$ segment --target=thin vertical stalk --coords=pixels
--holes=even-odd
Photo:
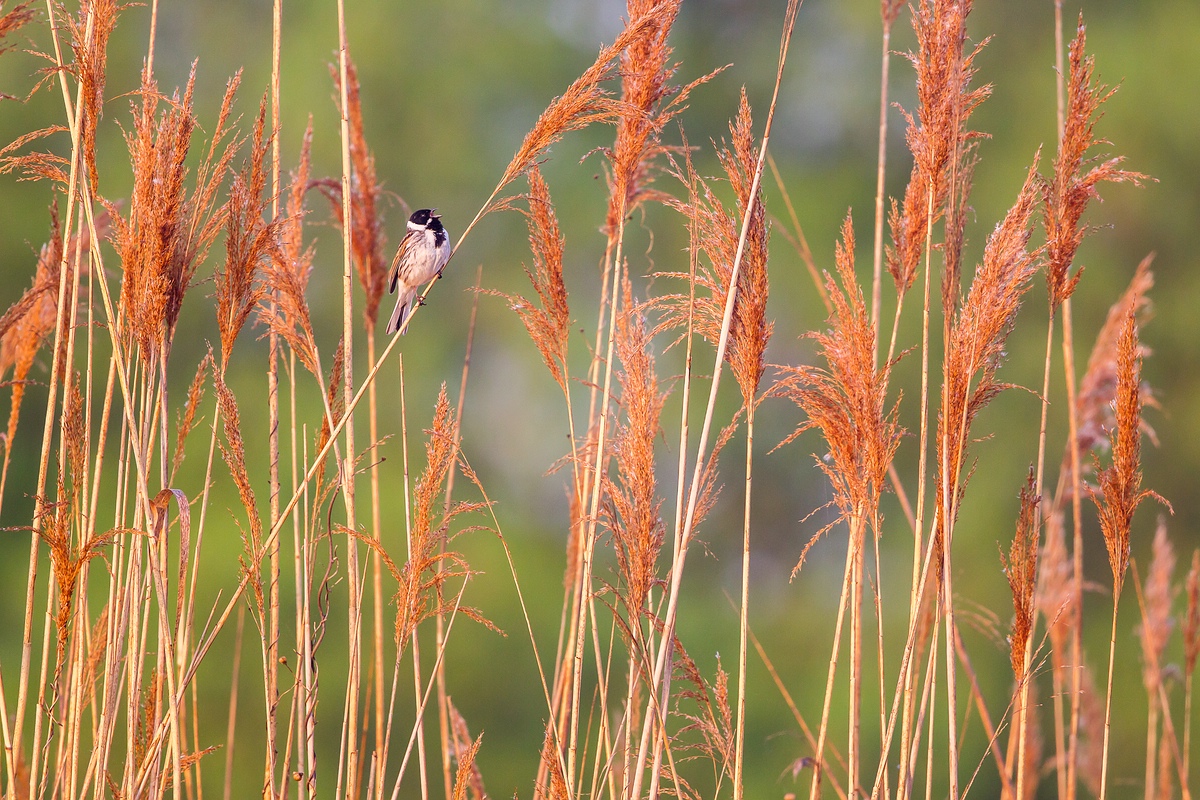
[[[266,750],[267,788],[273,798],[279,795],[277,784],[279,676],[280,592],[281,557],[279,543],[277,539],[269,549],[269,571],[268,592],[269,614],[266,659]],[[279,344],[277,334],[273,328],[268,337],[267,401],[268,411],[268,471],[269,522],[272,527],[278,522],[280,505],[279,382],[278,378]],[[280,117],[282,0],[273,0],[272,31],[271,112],[271,218],[279,219],[278,201],[280,193]]]
[[[739,623],[739,666],[736,715],[735,762],[733,791],[735,800],[741,800],[744,794],[743,780],[745,732],[747,645],[751,546],[750,548],[752,494],[753,436],[756,404],[753,397],[746,401],[747,425],[745,468],[745,485],[742,563],[741,577],[742,581]]]
[[[352,401],[354,397],[353,366],[353,318],[352,207],[350,140],[348,96],[348,49],[345,20],[345,0],[337,0],[339,91],[339,106],[342,170],[341,182],[343,259],[343,345],[344,351],[343,386],[345,430],[345,452],[339,467],[346,512],[346,527],[357,532],[355,508],[355,444]],[[350,597],[348,611],[348,643],[349,657],[346,716],[347,734],[347,769],[346,796],[349,800],[358,796],[357,776],[360,758],[358,750],[359,714],[361,618],[361,585],[359,577],[358,547],[355,539],[349,539],[347,546],[347,581]]]

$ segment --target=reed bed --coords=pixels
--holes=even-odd
[[[1102,108],[1114,92],[1097,80],[1083,16],[1060,43],[1059,120],[1037,121],[1049,142],[1011,182],[1011,206],[996,219],[977,219],[971,197],[985,132],[972,126],[993,88],[979,65],[989,32],[971,30],[971,0],[883,1],[879,143],[874,214],[846,213],[830,265],[815,259],[770,148],[801,2],[782,9],[774,93],[756,109],[743,89],[723,137],[698,144],[688,138],[689,104],[722,70],[679,63],[672,46],[681,0],[628,0],[621,31],[541,113],[454,244],[456,270],[485,220],[523,217],[528,229],[527,290],[501,289],[486,258],[469,301],[513,310],[560,396],[568,437],[553,475],[567,490],[557,574],[524,571],[505,511],[527,498],[497,496],[471,464],[483,459],[465,430],[475,336],[490,336],[473,310],[462,373],[406,370],[399,337],[376,339],[386,271],[407,213],[392,214],[364,118],[362,85],[340,0],[332,84],[339,117],[340,175],[314,175],[312,130],[285,130],[280,118],[283,0],[275,0],[271,81],[257,101],[234,74],[217,109],[197,103],[195,63],[184,86],[162,87],[155,71],[155,26],[175,9],[155,1],[137,91],[118,98],[108,92],[108,38],[129,7],[96,0],[78,6],[0,5],[0,54],[27,29],[45,28],[46,91],[61,93],[61,115],[0,149],[0,174],[42,184],[51,208],[50,236],[30,268],[29,287],[0,319],[0,371],[10,402],[0,478],[0,514],[19,492],[33,497],[31,518],[2,517],[27,564],[27,581],[6,591],[24,623],[10,632],[0,673],[1,784],[5,797],[486,797],[488,742],[514,733],[483,729],[454,703],[453,640],[464,626],[500,633],[474,588],[482,571],[507,574],[523,611],[523,662],[494,665],[484,699],[520,671],[538,689],[519,699],[542,720],[541,745],[525,752],[517,795],[548,799],[800,795],[848,798],[1099,796],[1189,797],[1192,680],[1200,645],[1200,552],[1179,555],[1161,516],[1145,570],[1130,559],[1134,537],[1149,536],[1145,504],[1171,505],[1142,482],[1143,410],[1155,400],[1142,375],[1151,259],[1135,267],[1088,352],[1071,320],[1081,242],[1103,218],[1092,205],[1116,183],[1146,184],[1103,139]],[[1028,480],[1010,487],[1011,535],[993,564],[1011,587],[1012,608],[991,608],[1008,650],[968,647],[978,564],[955,559],[975,526],[963,506],[986,463],[987,406],[1014,386],[1006,376],[1009,337],[1046,321],[1039,422],[1000,441],[1029,461]],[[762,476],[781,461],[809,464],[826,502],[804,510],[792,583],[811,581],[813,552],[845,552],[840,589],[808,614],[833,623],[806,645],[824,679],[789,674],[755,633]],[[559,141],[586,128],[612,142],[596,151],[606,198],[594,271],[578,275],[567,239],[544,167]],[[685,633],[693,552],[721,540],[740,555],[725,625],[737,652],[714,659]],[[803,264],[828,315],[800,344],[779,346],[772,317],[798,303],[770,299],[771,275]],[[1145,771],[1119,775],[1114,750],[1137,738],[1113,729],[1114,673],[1136,654],[1142,664]],[[341,328],[324,330],[308,280],[321,265],[311,221],[328,215],[341,240]],[[128,155],[128,197],[110,197],[97,131],[117,119]],[[184,304],[213,308],[217,341],[194,360],[179,321]],[[683,232],[687,248],[646,258],[630,241],[651,219]],[[441,385],[427,431],[411,431],[405,384]],[[889,87],[906,59],[915,88],[900,133],[888,127]],[[788,729],[792,756],[765,766],[763,726]],[[1108,622],[1107,659],[1085,649],[1085,621]],[[908,544],[903,569],[885,568],[879,541],[887,534]],[[19,427],[41,426],[39,454],[12,449]],[[499,564],[471,559],[477,538],[499,542]],[[14,461],[37,465],[35,485],[9,482]],[[531,603],[553,603],[558,630],[543,630]],[[779,716],[756,725],[754,696],[771,698]],[[870,220],[874,230],[869,268],[854,232]],[[893,53],[893,30],[910,23],[914,49]],[[399,397],[380,397],[383,370],[399,373]],[[1090,550],[1107,555],[1108,575],[1085,571]],[[902,136],[910,159],[890,164],[888,141]],[[297,164],[283,164],[282,141],[302,142]],[[885,194],[889,172],[909,175],[896,197]],[[764,443],[762,419],[793,433]],[[1183,666],[1163,663],[1178,631]],[[738,502],[737,523],[713,511]],[[1120,634],[1135,615],[1138,644]]]

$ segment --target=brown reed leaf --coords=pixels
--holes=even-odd
[[[1024,666],[1025,651],[1033,628],[1035,608],[1034,604],[1038,561],[1038,541],[1037,508],[1042,499],[1037,495],[1034,471],[1031,467],[1026,481],[1019,494],[1020,509],[1016,529],[1007,558],[1001,552],[1001,560],[1013,599],[1014,617],[1009,639],[1010,649],[1010,661],[1018,686],[1027,679]]]
[[[904,295],[914,282],[930,228],[945,214],[948,197],[962,187],[953,185],[952,174],[962,169],[960,160],[968,156],[968,143],[982,135],[968,128],[969,115],[990,95],[990,86],[970,88],[975,72],[974,59],[987,40],[970,51],[966,51],[966,19],[973,7],[970,0],[921,0],[913,12],[913,26],[917,40],[917,50],[906,55],[916,70],[918,99],[916,117],[902,110],[907,122],[906,140],[913,157],[913,164],[902,205],[892,199],[889,220],[893,243],[887,250],[887,268],[895,283],[898,294]]]
[[[569,338],[570,314],[568,293],[563,280],[563,258],[565,241],[560,229],[548,188],[538,168],[535,164],[527,172],[530,189],[527,216],[530,246],[535,269],[525,271],[538,297],[538,305],[521,296],[505,294],[490,290],[486,292],[504,297],[520,318],[553,378],[563,392],[567,390],[567,357]]]
[[[1113,576],[1114,598],[1120,594],[1128,565],[1133,514],[1142,501],[1152,497],[1170,508],[1169,504],[1155,492],[1141,489],[1142,476],[1140,459],[1142,394],[1140,383],[1141,360],[1135,313],[1131,309],[1126,316],[1117,343],[1117,384],[1115,398],[1115,427],[1110,434],[1112,464],[1101,470],[1097,464],[1098,489],[1088,489],[1097,507]]]
[[[241,73],[229,81],[208,153],[197,168],[195,186],[190,195],[185,185],[188,169],[186,161],[197,123],[191,106],[196,73],[194,62],[182,98],[177,91],[161,116],[157,110],[161,96],[152,77],[144,72],[140,90],[141,108],[133,103],[133,128],[125,133],[134,175],[134,185],[127,218],[120,215],[115,203],[105,203],[114,221],[114,243],[121,258],[123,271],[121,303],[128,333],[140,347],[145,360],[157,355],[160,347],[167,353],[181,306],[197,268],[225,222],[226,206],[215,206],[217,192],[238,144],[229,140],[227,125]]]
[[[176,429],[176,438],[171,465],[169,484],[174,482],[174,478],[185,455],[185,446],[189,435],[196,423],[200,405],[204,395],[204,382],[207,370],[211,363],[210,357],[207,353],[201,360],[189,388],[184,408],[178,414]]]
[[[1119,156],[1106,159],[1086,158],[1087,152],[1104,141],[1095,139],[1094,130],[1100,115],[1099,108],[1116,91],[1093,81],[1094,57],[1085,55],[1086,34],[1081,11],[1076,36],[1069,47],[1069,77],[1067,83],[1067,109],[1052,180],[1048,185],[1044,216],[1047,244],[1047,283],[1052,313],[1074,292],[1082,273],[1082,266],[1070,276],[1070,269],[1088,227],[1080,224],[1082,216],[1091,199],[1099,199],[1098,186],[1104,182],[1131,182],[1138,186],[1147,176],[1118,168],[1125,158]]]
[[[942,535],[950,523],[947,519],[944,492],[952,486],[957,487],[949,508],[955,513],[966,482],[962,474],[971,425],[978,412],[1007,385],[996,382],[995,375],[1005,355],[1004,347],[1025,293],[1036,268],[1035,253],[1029,251],[1030,220],[1040,196],[1036,155],[1017,200],[987,240],[982,262],[977,269],[965,302],[950,327],[945,363],[941,405],[938,416],[936,501],[938,536]]]
[[[1149,253],[1139,264],[1128,287],[1119,300],[1111,306],[1104,325],[1098,334],[1092,349],[1084,376],[1081,380],[1076,398],[1077,431],[1076,440],[1079,451],[1083,454],[1105,448],[1108,443],[1107,432],[1114,427],[1114,402],[1117,386],[1118,360],[1118,341],[1127,317],[1132,313],[1144,322],[1148,319],[1150,304],[1148,293],[1154,283],[1154,276],[1150,268],[1154,255]],[[1063,473],[1069,478],[1071,474],[1071,450],[1069,442],[1063,460]],[[1149,351],[1139,343],[1138,357],[1145,356]],[[1067,481],[1067,491],[1071,491],[1074,481]],[[1143,386],[1143,400],[1149,392]]]
[[[617,376],[621,386],[621,406],[625,421],[617,426],[613,444],[617,470],[615,477],[605,475],[606,525],[613,534],[618,567],[626,589],[620,595],[631,620],[648,612],[647,599],[652,588],[659,583],[656,566],[666,530],[661,514],[662,498],[658,495],[654,455],[655,438],[660,430],[660,416],[666,396],[659,391],[651,340],[644,314],[645,306],[634,301],[628,275],[623,280],[624,301],[616,322],[615,347],[621,366]]]
[[[792,400],[807,417],[781,445],[789,443],[805,431],[816,427],[823,433],[829,448],[826,456],[815,456],[817,465],[830,480],[840,517],[807,542],[792,575],[801,568],[809,550],[836,522],[854,517],[872,520],[887,479],[887,473],[902,435],[898,420],[898,402],[888,410],[886,392],[891,363],[875,368],[876,332],[855,275],[855,241],[851,215],[847,214],[842,227],[842,241],[835,246],[839,282],[826,273],[826,289],[832,308],[825,331],[807,334],[815,341],[826,367],[783,367],[771,394]]]
[[[1191,566],[1186,579],[1187,610],[1184,625],[1184,644],[1185,674],[1190,679],[1195,669],[1197,657],[1200,653],[1200,549],[1195,549],[1193,553]]]
[[[359,80],[353,60],[347,56],[347,112],[350,133],[349,144],[351,167],[351,238],[352,260],[361,285],[365,292],[364,319],[367,329],[373,329],[377,321],[380,302],[385,285],[388,268],[384,255],[386,248],[383,220],[377,209],[383,192],[376,175],[374,158],[365,139]],[[341,179],[326,179],[315,184],[330,201],[336,225],[340,228],[344,225]],[[329,69],[337,91],[336,97],[340,97],[340,72],[334,64]]]
[[[97,125],[103,113],[108,40],[116,25],[117,13],[121,9],[116,0],[85,0],[80,6],[78,16],[64,15],[75,63],[72,70],[79,83],[82,102],[77,110],[81,116],[79,122],[80,146],[88,172],[91,191],[96,194],[98,182],[95,152],[95,137]]]
[[[1173,577],[1176,560],[1174,548],[1167,533],[1166,521],[1160,515],[1152,543],[1151,560],[1143,591],[1144,611],[1138,633],[1143,655],[1143,681],[1151,698],[1156,697],[1162,679],[1161,670],[1163,653],[1175,627],[1175,622],[1172,610],[1175,591]]]

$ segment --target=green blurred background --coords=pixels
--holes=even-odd
[[[1154,318],[1142,335],[1153,352],[1144,369],[1160,406],[1147,412],[1162,445],[1145,449],[1146,483],[1174,504],[1170,533],[1186,565],[1200,513],[1193,489],[1200,462],[1200,405],[1196,401],[1198,272],[1194,272],[1200,158],[1197,154],[1200,6],[1190,0],[1132,3],[1109,0],[1084,7],[1099,80],[1119,87],[1097,129],[1131,168],[1154,177],[1145,187],[1107,186],[1085,219],[1096,227],[1077,258],[1088,269],[1074,300],[1080,366],[1106,313],[1145,254],[1155,250]],[[393,246],[403,229],[404,207],[437,206],[453,235],[474,215],[537,115],[619,31],[625,5],[614,0],[389,2],[348,0],[347,33],[360,78],[366,133],[390,199],[386,228]],[[493,499],[531,608],[543,660],[551,656],[559,614],[566,507],[563,476],[543,473],[569,449],[562,400],[516,318],[500,299],[482,296],[466,405],[463,449]],[[771,146],[819,266],[830,269],[838,225],[851,208],[859,238],[859,275],[869,274],[878,103],[879,39],[878,3],[809,0],[800,12]],[[828,519],[808,514],[831,498],[811,454],[824,452],[815,433],[768,455],[801,419],[791,405],[769,400],[757,422],[752,623],[805,715],[817,720],[845,547],[840,530],[817,547],[797,580],[788,579],[801,547]],[[492,796],[530,795],[545,708],[511,580],[494,537],[475,533],[457,543],[480,570],[466,597],[508,633],[507,639],[460,622],[447,658],[452,695],[474,731],[486,732],[479,762]],[[968,233],[971,258],[1013,198],[1037,148],[1048,172],[1054,147],[1053,5],[1049,0],[978,4],[968,25],[974,39],[993,37],[977,59],[978,80],[994,87],[973,124],[990,135],[980,146]],[[967,620],[964,635],[996,714],[1010,682],[1004,639],[1011,608],[996,551],[1011,538],[1018,486],[1036,456],[1038,399],[1031,391],[1003,394],[977,421],[976,467],[959,524],[956,581]],[[760,127],[770,100],[783,0],[688,0],[672,33],[681,84],[729,63],[729,68],[695,93],[681,119],[705,175],[717,171],[709,141],[724,136],[744,84]],[[528,253],[520,215],[490,216],[468,240],[403,343],[410,431],[426,425],[440,383],[457,392],[477,264],[485,288],[523,292]],[[198,59],[196,109],[206,138],[228,77],[244,68],[238,107],[247,128],[270,78],[271,3],[208,1],[160,4],[156,74],[164,91],[185,82],[192,59]],[[680,637],[705,673],[736,667],[737,616],[723,594],[739,591],[741,438],[725,460],[723,497],[688,565]],[[340,173],[338,126],[329,67],[336,62],[336,6],[306,1],[284,4],[281,146],[286,169],[295,164],[307,118],[314,119],[314,178]],[[574,369],[583,370],[593,334],[605,196],[602,160],[590,151],[611,142],[611,129],[594,127],[555,146],[545,169],[567,239],[567,277],[576,325],[587,333],[572,339]],[[106,111],[99,132],[101,195],[126,197],[130,180],[122,134],[145,51],[149,8],[128,7],[110,45]],[[753,659],[747,748],[749,797],[778,796],[797,789],[788,765],[809,753],[760,662]],[[0,177],[0,305],[7,306],[29,285],[37,250],[48,232],[49,187]],[[777,322],[768,360],[793,365],[812,358],[804,332],[823,325],[824,312],[798,257],[778,233],[772,243],[770,316]],[[1125,598],[1117,680],[1130,700],[1115,709],[1117,787],[1138,779],[1145,733],[1132,597]],[[311,195],[308,229],[318,246],[310,297],[321,346],[330,353],[340,331],[340,238],[323,200]],[[687,267],[682,222],[655,207],[635,220],[627,249],[633,276]],[[0,525],[29,524],[45,389],[38,385],[27,400]],[[215,329],[208,280],[222,250],[218,245],[184,307],[173,359],[173,391],[182,392]],[[1001,380],[1040,388],[1046,297],[1039,277],[1012,337]],[[247,330],[230,367],[248,436],[265,429],[260,397],[266,345]],[[18,647],[27,537],[12,532],[3,540],[0,578],[10,589],[0,612],[6,666]],[[882,589],[901,618],[912,542],[892,497],[888,499]],[[24,103],[0,101],[0,144],[62,119],[61,97],[53,86]],[[211,595],[236,571],[237,530],[222,512],[239,504],[228,483],[220,483],[209,559],[230,561],[226,578],[214,573]],[[0,57],[0,92],[24,96],[45,63],[21,51]],[[1099,678],[1107,639],[1107,602],[1100,593],[1088,598],[1088,647]],[[909,170],[899,114],[892,112],[888,192],[900,195]],[[1066,437],[1061,376],[1051,388],[1050,480]],[[386,430],[399,431],[395,363],[379,382]],[[1107,587],[1110,576],[1093,519],[1089,521],[1088,579]],[[911,109],[914,95],[911,67],[893,56],[891,98]],[[916,357],[902,363],[907,427],[915,429]],[[1133,556],[1145,558],[1156,511],[1146,509],[1137,518]],[[670,496],[676,443],[667,433],[660,482]],[[323,674],[337,681],[340,634],[331,631]],[[398,444],[385,445],[385,482],[399,487]],[[44,22],[20,32],[33,48],[49,46]],[[197,493],[203,458],[192,457],[184,491]],[[896,25],[895,49],[911,47],[911,30],[904,15]],[[385,516],[399,521],[402,508],[395,487],[386,494]],[[253,687],[257,656],[251,646],[244,654],[245,687]],[[251,748],[239,772],[255,782],[260,756]],[[224,698],[225,663],[203,677]],[[678,352],[659,358],[663,377],[680,373]],[[918,341],[914,303],[902,327],[908,342]],[[325,713],[330,757],[336,746],[332,702]],[[767,208],[783,217],[779,192],[768,183]],[[996,784],[986,763],[977,790],[987,796]],[[251,474],[261,474],[264,446],[251,449]],[[905,465],[916,462],[911,435],[899,453]],[[356,376],[365,374],[365,341],[359,337]],[[208,724],[223,732],[223,698]],[[1064,9],[1069,37],[1079,4]],[[679,398],[672,396],[665,420],[677,419]],[[238,736],[254,741],[252,714]],[[736,403],[731,386],[723,406],[727,418]]]

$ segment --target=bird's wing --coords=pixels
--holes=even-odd
[[[399,269],[400,265],[405,259],[408,252],[413,245],[414,239],[410,232],[405,235],[402,239],[392,262],[388,276],[389,293],[395,293],[399,279]]]

